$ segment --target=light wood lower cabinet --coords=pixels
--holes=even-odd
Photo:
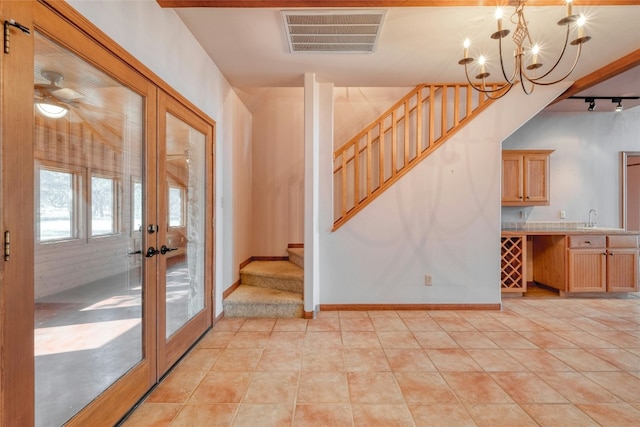
[[[638,264],[639,260],[638,241],[638,236],[632,235],[624,236],[607,236],[607,292],[636,292],[638,289]]]
[[[567,290],[570,292],[606,292],[607,264],[607,258],[606,249],[604,248],[586,249],[568,249],[568,285]]]
[[[615,235],[574,234],[570,235],[545,235],[533,237],[533,281],[570,293],[589,292],[636,292],[638,288],[639,255],[638,242],[638,235]]]

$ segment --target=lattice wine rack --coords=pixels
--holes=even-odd
[[[510,236],[501,238],[501,290],[503,293],[514,292],[526,292],[526,283],[525,268],[526,258],[525,254],[526,248],[526,236]]]

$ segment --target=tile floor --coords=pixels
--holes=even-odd
[[[640,298],[633,296],[623,299],[539,299],[521,298],[505,299],[503,311],[362,311],[320,312],[317,319],[221,319],[122,425],[126,426],[231,426],[235,427],[312,426],[448,426],[640,426]]]

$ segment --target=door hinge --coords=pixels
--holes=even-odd
[[[19,23],[12,19],[4,21],[4,53],[9,55],[10,51],[10,27],[14,27],[20,30],[25,34],[30,35],[31,33],[29,28]]]
[[[10,232],[5,230],[4,235],[4,261],[9,261],[10,257]]]

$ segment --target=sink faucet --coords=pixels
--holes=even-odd
[[[595,217],[597,217],[598,214],[596,210],[595,209],[591,209],[589,212],[589,218],[588,227],[594,227],[596,226],[596,222]],[[594,218],[592,221],[592,214],[594,214]]]

